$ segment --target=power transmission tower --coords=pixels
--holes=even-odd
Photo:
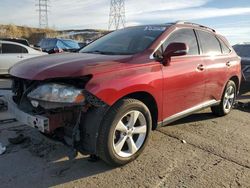
[[[37,11],[39,12],[39,27],[42,28],[48,28],[48,10],[49,4],[48,6],[49,0],[37,0],[38,2],[38,4],[36,4],[36,7],[38,7]]]
[[[110,10],[109,19],[109,25],[108,29],[110,30],[113,29],[117,30],[117,29],[125,27],[125,0],[111,0]]]

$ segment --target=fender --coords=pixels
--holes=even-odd
[[[129,94],[137,92],[147,92],[153,96],[157,104],[159,110],[158,119],[162,119],[162,92],[163,94],[162,69],[161,64],[157,62],[152,63],[144,64],[146,66],[143,66],[126,70],[119,71],[110,73],[106,73],[98,75],[93,75],[93,78],[89,81],[85,87],[86,90],[94,95],[110,106],[111,106],[120,99]]]

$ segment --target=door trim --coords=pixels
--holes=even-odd
[[[173,115],[169,117],[164,119],[163,121],[159,122],[158,121],[158,126],[163,126],[168,124],[185,117],[190,115],[194,113],[195,112],[205,109],[205,108],[218,105],[220,102],[221,101],[217,101],[214,99],[206,102],[205,102],[193,107],[178,113]]]

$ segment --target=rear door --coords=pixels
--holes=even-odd
[[[229,49],[222,43],[220,43],[219,39],[216,37],[214,33],[207,31],[200,30],[196,30],[201,45],[202,53],[202,54],[204,58],[206,69],[206,81],[205,92],[205,100],[220,100],[223,91],[225,86],[225,83],[227,83],[229,75],[230,61],[228,54],[230,53],[230,49]]]
[[[180,29],[172,33],[163,45],[163,50],[171,43],[175,42],[179,42],[186,43],[189,48],[188,54],[184,56],[174,57],[171,58],[171,62],[167,66],[163,66],[164,88],[163,96],[164,102],[163,108],[165,120],[170,117],[170,121],[173,116],[180,116],[195,107],[204,102],[205,82],[205,77],[204,73],[203,60],[200,56],[200,52],[198,44],[196,35],[193,29],[189,28]]]

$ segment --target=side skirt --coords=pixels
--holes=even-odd
[[[211,101],[208,101],[204,103],[198,105],[191,108],[178,113],[169,117],[164,119],[163,121],[159,122],[158,121],[158,126],[164,126],[171,123],[175,121],[183,118],[192,114],[196,112],[207,108],[213,106],[219,105],[220,103],[220,101],[213,100],[209,100]]]

